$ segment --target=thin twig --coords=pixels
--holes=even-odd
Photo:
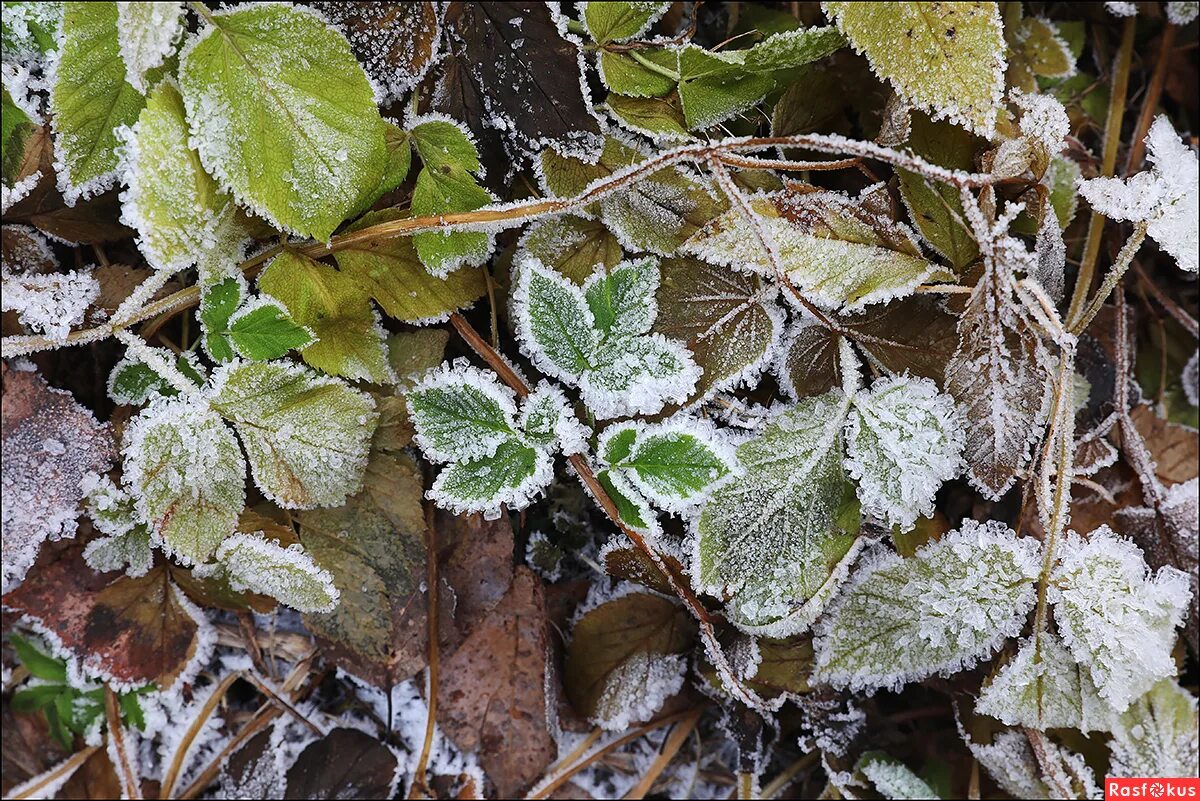
[[[44,772],[11,789],[6,797],[12,799],[29,799],[47,797],[49,790],[67,781],[93,754],[99,750],[100,746],[88,746],[55,765]]]
[[[137,769],[130,761],[125,731],[121,721],[118,697],[111,687],[105,685],[105,708],[108,731],[107,736],[110,740],[110,757],[117,776],[121,784],[123,798],[132,799],[142,799],[140,782]]]
[[[193,742],[225,694],[235,681],[242,676],[240,672],[234,672],[227,675],[213,690],[180,741],[164,774],[159,797],[163,799],[170,799],[176,783],[183,770],[187,754]]]
[[[436,726],[437,698],[439,680],[438,579],[436,519],[432,504],[427,504],[425,511],[427,538],[427,551],[426,602],[428,667],[427,672],[428,687],[426,700],[427,712],[424,738],[408,798],[416,798],[418,789],[428,798],[435,797],[429,785],[426,773],[433,744]]]
[[[660,752],[640,779],[637,784],[626,793],[624,799],[643,799],[680,749],[697,724],[703,711],[702,707],[698,708],[689,716],[674,726],[666,739]]]
[[[1147,222],[1138,222],[1134,231],[1122,248],[1099,289],[1088,305],[1070,327],[1071,332],[1077,334],[1084,331],[1101,309],[1105,301],[1124,275],[1145,238],[1148,226]]]
[[[1125,176],[1129,176],[1141,168],[1145,149],[1145,139],[1158,105],[1165,82],[1166,73],[1176,36],[1177,26],[1168,22],[1163,31],[1159,51],[1158,59],[1149,85],[1142,102],[1138,119],[1135,127],[1129,154],[1124,171]]]

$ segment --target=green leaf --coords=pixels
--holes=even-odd
[[[610,112],[615,115],[620,123],[628,129],[656,140],[669,141],[685,140],[691,138],[687,130],[678,94],[674,92],[665,97],[653,97],[649,98],[629,97],[613,93],[608,96],[605,102]]]
[[[329,374],[378,383],[389,383],[395,379],[387,362],[387,352],[378,315],[371,307],[365,287],[349,275],[293,251],[286,251],[271,261],[258,280],[258,289],[282,303],[295,323],[311,330],[317,339],[300,352],[306,363]]]
[[[542,370],[558,377],[577,378],[590,368],[592,356],[600,339],[592,314],[582,291],[551,271],[534,262],[528,262],[522,265],[518,281],[519,325],[527,329],[526,339],[528,347],[536,347]]]
[[[0,94],[2,112],[0,116],[0,170],[5,188],[13,188],[18,180],[20,165],[25,150],[26,142],[36,128],[27,113],[14,103],[6,86]]]
[[[227,274],[240,255],[242,242],[249,234],[232,200],[205,171],[198,154],[190,146],[183,100],[174,81],[169,79],[161,82],[151,91],[129,138],[125,155],[125,179],[130,188],[122,196],[122,220],[139,233],[138,245],[153,267],[174,272],[203,261],[206,270],[219,268],[219,274]]]
[[[134,418],[126,429],[123,450],[125,457],[124,481],[133,490],[140,518],[147,520],[166,551],[188,564],[206,561],[234,528],[245,501],[245,463],[234,435],[217,414],[194,400],[181,398],[159,400]]]
[[[622,260],[623,253],[619,242],[600,221],[571,215],[563,215],[542,220],[530,225],[520,240],[519,249],[521,256],[530,256],[581,286],[598,269],[607,272]]]
[[[177,390],[149,366],[127,356],[117,363],[110,374],[108,391],[110,397],[115,403],[123,405],[142,405],[156,395],[172,396],[178,394]]]
[[[585,452],[591,431],[578,422],[571,409],[564,392],[544,380],[524,399],[519,419],[519,427],[526,439],[544,448],[556,448],[568,455]]]
[[[662,279],[657,294],[658,315],[653,329],[670,338],[684,342],[704,372],[697,385],[697,395],[703,396],[712,391],[730,389],[756,381],[780,338],[783,325],[782,313],[760,276],[715,266],[699,260],[687,258],[669,258],[661,262]]]
[[[812,300],[824,306],[851,311],[906,295],[921,283],[941,273],[937,267],[924,258],[910,228],[892,221],[874,206],[874,199],[868,194],[855,199],[830,190],[803,194],[783,191],[752,200],[752,207],[775,247],[778,262],[793,283]],[[740,210],[734,209],[713,220],[685,244],[681,251],[717,264],[750,268],[765,275],[774,275],[774,265]]]
[[[958,271],[962,271],[978,258],[979,249],[967,222],[958,189],[948,184],[931,180],[910,171],[899,169],[897,173],[902,197],[912,221],[928,243]],[[913,153],[943,167],[971,171],[974,167],[974,157],[980,148],[980,140],[970,133],[947,122],[931,122],[927,116],[918,113],[911,116],[911,130],[908,144]]]
[[[829,1],[822,6],[857,52],[864,54],[877,74],[892,84],[900,95],[913,105],[933,113],[935,119],[947,119],[982,136],[991,136],[1000,110],[1006,66],[1006,49],[998,7],[995,2],[946,3],[924,2],[853,3]]]
[[[205,167],[244,204],[282,229],[325,241],[350,212],[379,187],[389,159],[384,139],[385,127],[375,104],[372,87],[344,37],[313,14],[298,7],[271,4],[240,7],[205,15],[207,26],[180,59],[180,83],[190,122]]]
[[[49,104],[55,134],[56,156],[60,164],[59,179],[65,183],[67,201],[94,195],[111,186],[118,164],[116,129],[123,125],[133,125],[145,102],[138,90],[128,84],[120,51],[117,4],[113,2],[69,2],[64,4],[61,42]]]
[[[637,98],[651,98],[664,96],[675,90],[678,79],[677,67],[678,58],[674,50],[664,49],[651,49],[624,53],[600,50],[598,63],[600,76],[606,87],[618,95]]]
[[[737,469],[737,461],[732,448],[713,427],[683,418],[675,418],[659,424],[621,423],[606,429],[597,450],[613,471],[622,471],[641,492],[657,505],[669,511],[678,512],[703,501],[729,476]]]
[[[892,799],[936,799],[940,797],[928,784],[900,761],[884,753],[878,752],[867,752],[859,759],[855,767],[874,787],[883,798]]]
[[[471,368],[455,365],[432,374],[406,394],[410,416],[417,430],[416,440],[428,458],[442,462],[476,459],[494,454],[499,446],[517,435],[513,419],[516,409],[512,392],[498,384],[490,374]]]
[[[1170,566],[1151,576],[1139,548],[1130,540],[1117,537],[1106,527],[1099,528],[1084,539],[1072,534],[1060,542],[1056,552],[1061,560],[1051,575],[1049,596],[1060,634],[1075,660],[1088,671],[1098,694],[1120,713],[1162,679],[1174,676],[1177,669],[1171,653],[1176,638],[1175,629],[1180,623],[1190,595],[1188,575]]]
[[[602,276],[596,277],[584,283],[584,295],[601,338],[623,338],[647,333],[654,320],[654,295],[659,283],[658,263],[650,258],[622,263]]]
[[[371,398],[339,381],[319,376],[300,366],[277,363],[236,363],[220,367],[213,375],[212,406],[235,425],[244,446],[256,484],[269,499],[286,508],[300,509],[339,504],[360,488],[369,446],[378,418]]]
[[[744,69],[755,71],[772,71],[797,68],[818,60],[837,51],[846,44],[845,38],[833,26],[796,29],[774,33],[745,51],[734,51],[744,53],[741,60]]]
[[[262,361],[280,358],[293,348],[302,349],[315,341],[311,331],[293,322],[281,306],[269,300],[262,300],[256,303],[245,305],[230,319],[229,336],[234,347],[241,356],[251,360]]]
[[[783,636],[804,630],[817,615],[849,567],[842,562],[858,551],[854,546],[859,520],[853,489],[842,468],[842,429],[850,404],[839,391],[803,401],[772,419],[762,433],[738,447],[736,456],[744,472],[716,491],[704,506],[697,525],[697,541],[692,572],[706,593],[734,595],[726,609],[737,626],[770,636]]]
[[[350,246],[336,251],[335,258],[342,273],[351,278],[377,301],[387,316],[407,322],[431,322],[445,317],[448,313],[467,308],[486,293],[486,279],[482,268],[460,268],[442,278],[434,276],[424,267],[411,237],[397,237],[386,240]],[[347,232],[356,231],[369,226],[404,218],[405,214],[393,208],[369,213],[347,228]]]
[[[576,711],[607,730],[624,731],[632,724],[651,718],[666,699],[682,687],[687,655],[695,641],[695,626],[684,608],[671,599],[643,592],[634,592],[606,602],[588,611],[575,623],[565,657],[564,688],[568,699]]]
[[[84,559],[91,568],[100,572],[120,570],[132,577],[144,576],[153,566],[153,545],[150,540],[150,533],[146,525],[139,523],[122,533],[111,536],[92,539],[84,549]]]
[[[670,4],[666,2],[598,2],[594,0],[583,5],[583,20],[590,36],[599,44],[625,41],[641,35],[664,13]]]
[[[1040,570],[1039,543],[1019,537],[997,520],[984,523],[966,520],[961,529],[921,548],[913,557],[905,559],[892,552],[877,551],[861,563],[818,625],[815,643],[818,664],[814,679],[839,687],[898,689],[905,684],[936,674],[950,675],[990,655],[1008,638],[1020,632],[1036,599],[1034,582]]]
[[[1163,679],[1121,715],[1113,730],[1113,738],[1110,743],[1111,763],[1110,775],[1117,777],[1194,777],[1197,771],[1198,747],[1197,700],[1174,679]]]
[[[60,695],[65,694],[70,697],[73,691],[62,683],[45,684],[23,687],[13,694],[12,701],[12,710],[18,713],[27,714],[44,708],[55,703]]]
[[[1015,656],[981,689],[975,711],[996,718],[1007,724],[1044,730],[1052,728],[1078,729],[1085,733],[1095,730],[1106,731],[1111,729],[1114,717],[1109,704],[1100,698],[1087,670],[1078,665],[1058,636],[1046,630],[1024,641]]]
[[[314,563],[310,556],[299,543],[284,547],[258,534],[239,534],[228,538],[217,551],[216,559],[227,575],[233,589],[239,591],[249,590],[268,595],[301,612],[307,613],[330,612],[338,605],[339,593],[330,574]]]
[[[203,330],[203,346],[208,353],[217,363],[230,361],[236,356],[227,335],[230,319],[245,297],[245,289],[242,281],[232,276],[217,283],[201,286],[202,297],[197,316]]]
[[[62,23],[63,3],[46,1],[28,2],[13,2],[6,0],[3,4],[3,15],[0,27],[0,38],[5,60],[23,61],[27,59],[40,57],[57,49],[57,36]]]
[[[722,122],[751,107],[765,96],[774,86],[774,80],[769,74],[744,69],[736,52],[711,53],[695,45],[688,45],[679,52],[679,94],[688,130],[701,130]]]
[[[618,509],[621,520],[628,526],[653,538],[660,536],[662,532],[661,526],[654,511],[646,500],[627,479],[620,474],[607,470],[597,473],[597,478]]]
[[[953,399],[939,392],[933,381],[900,376],[876,380],[869,393],[856,393],[847,427],[847,470],[858,483],[858,493],[864,512],[883,519],[888,525],[910,529],[919,517],[931,517],[934,512],[934,496],[944,482],[958,476],[963,466],[962,455],[965,439]]]
[[[416,216],[429,216],[471,211],[490,204],[495,198],[478,184],[464,168],[451,164],[444,164],[438,167],[425,167],[418,175],[411,202],[411,213]],[[433,276],[443,277],[463,266],[478,266],[488,259],[493,249],[494,237],[487,232],[469,231],[431,231],[413,235],[412,240],[423,264]]]
[[[463,170],[474,173],[481,169],[477,149],[469,135],[460,125],[447,119],[438,119],[434,118],[413,126],[409,133],[425,168],[436,171],[443,167],[457,167]]]
[[[496,516],[502,503],[516,510],[527,506],[532,500],[552,479],[552,461],[546,451],[524,444],[515,438],[510,438],[499,445],[493,454],[477,459],[453,463],[439,473],[428,494],[441,506],[457,514],[481,512],[490,517]]]
[[[9,638],[17,657],[33,677],[47,681],[63,684],[67,683],[67,675],[65,661],[57,659],[45,653],[34,645],[31,641],[17,634],[12,634]]]

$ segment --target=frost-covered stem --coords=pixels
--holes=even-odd
[[[431,799],[436,796],[430,790],[426,773],[435,734],[439,677],[438,584],[436,519],[432,505],[427,504],[425,511],[427,538],[426,612],[427,628],[427,648],[428,658],[426,704],[427,710],[425,732],[422,747],[414,772],[413,782],[409,792],[409,798],[416,798],[418,789]]]
[[[128,799],[142,799],[140,782],[136,769],[130,761],[125,732],[121,719],[117,696],[110,686],[105,685],[105,707],[107,726],[107,736],[110,741],[109,755],[122,788],[122,797]]]
[[[164,378],[178,391],[185,396],[195,394],[199,389],[195,383],[190,380],[172,363],[163,357],[157,349],[150,346],[138,336],[124,329],[113,332],[115,337],[127,346],[128,351],[141,361],[150,367],[155,373]]]
[[[1043,778],[1052,785],[1050,798],[1071,798],[1076,797],[1072,791],[1070,779],[1063,771],[1060,763],[1052,757],[1046,746],[1046,740],[1042,732],[1025,726],[1023,730],[1039,765]]]
[[[1119,253],[1115,262],[1110,269],[1097,293],[1075,322],[1071,326],[1071,332],[1077,334],[1085,330],[1101,309],[1108,297],[1124,275],[1145,238],[1148,226],[1147,222],[1139,222]]]
[[[678,598],[684,603],[696,620],[710,658],[732,694],[745,704],[755,709],[765,709],[765,703],[755,694],[743,686],[729,663],[717,638],[710,614],[689,586],[679,579],[642,535],[625,524],[615,503],[599,481],[584,454],[573,454],[567,458],[582,482],[605,514],[630,540],[636,547],[649,557]],[[529,386],[498,353],[481,337],[461,314],[455,313],[450,316],[451,324],[471,347],[521,399],[530,394]]]
[[[35,776],[23,783],[13,787],[5,797],[11,799],[27,799],[53,797],[55,790],[68,780],[95,752],[99,750],[99,746],[88,746],[42,773]]]
[[[851,168],[861,163],[861,158],[855,157],[844,159],[825,161],[800,161],[768,159],[727,154],[718,155],[719,160],[727,166],[744,169],[771,169],[785,171],[830,171]]]
[[[1158,510],[1166,498],[1166,492],[1156,473],[1156,468],[1145,442],[1133,421],[1129,409],[1129,377],[1131,366],[1127,313],[1123,288],[1119,288],[1116,294],[1117,320],[1115,336],[1115,351],[1116,371],[1114,391],[1114,399],[1122,446],[1122,451],[1136,472],[1142,485],[1144,499],[1147,505]]]
[[[1176,37],[1177,26],[1169,21],[1163,30],[1158,59],[1149,86],[1143,99],[1134,132],[1131,147],[1124,171],[1125,176],[1129,176],[1141,168],[1145,150],[1145,139],[1157,108],[1165,82],[1167,68]]]
[[[754,791],[757,778],[754,773],[746,771],[738,771],[736,778],[736,798],[740,801],[749,801],[756,798]]]
[[[974,290],[974,286],[965,286],[953,284],[920,284],[913,290],[917,293],[940,294],[971,294]]]
[[[226,676],[214,689],[206,700],[196,717],[188,727],[173,755],[169,765],[164,771],[160,794],[160,799],[169,799],[173,797],[172,792],[179,777],[182,772],[187,754],[193,742],[230,687],[242,674],[237,671]]]
[[[1100,176],[1110,177],[1114,174],[1122,124],[1125,109],[1135,31],[1136,16],[1129,16],[1123,22],[1122,39],[1114,64],[1112,90],[1104,132],[1104,140]],[[1102,241],[1105,218],[1094,210],[1091,216],[1080,267],[1074,288],[1067,318],[1068,323],[1072,325],[1083,309],[1087,294],[1090,289]]]

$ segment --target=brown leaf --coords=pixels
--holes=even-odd
[[[453,656],[443,662],[438,697],[438,720],[446,734],[462,749],[479,751],[481,764],[501,798],[514,798],[527,789],[556,755],[555,742],[547,730],[545,685],[547,637],[544,599],[540,581],[530,570],[518,567],[508,592],[486,618],[479,623]]]
[[[165,691],[186,678],[191,668],[208,657],[201,647],[200,626],[208,623],[197,618],[169,577],[167,567],[158,566],[139,579],[113,573],[97,574],[82,561],[82,551],[76,547],[58,560],[34,571],[18,589],[4,596],[4,605],[24,614],[35,625],[53,634],[81,668],[90,674],[108,676],[112,681],[127,684],[153,683]]]
[[[463,632],[470,633],[502,599],[513,580],[513,534],[511,525],[505,516],[491,522],[478,515],[454,516],[439,509],[436,516],[439,559],[439,576],[453,588],[455,595],[455,621]]]
[[[271,730],[264,730],[255,735],[230,756],[222,767],[220,783],[223,797],[261,800],[280,796],[281,782],[277,772],[274,749],[270,748]]]
[[[600,146],[600,127],[581,91],[578,47],[561,36],[546,4],[530,2],[489,3],[451,2],[446,11],[450,56],[442,71],[435,97],[435,108],[467,123],[478,137],[490,129],[498,131],[514,168],[536,156],[551,143],[566,151],[594,150]]]
[[[602,553],[604,567],[608,574],[617,578],[641,584],[665,595],[673,595],[674,592],[666,578],[645,552],[631,545],[606,548]],[[685,586],[689,583],[684,573],[683,567],[676,558],[668,554],[662,554],[663,561]]]
[[[29,273],[48,273],[56,271],[58,264],[44,236],[28,226],[6,224],[0,227],[0,262],[5,270]]]
[[[354,53],[369,75],[387,94],[386,102],[395,102],[422,80],[437,52],[440,16],[437,3],[429,2],[384,3],[370,2],[318,2],[312,4],[345,33]]]
[[[0,415],[3,426],[2,476],[3,486],[3,589],[7,591],[21,580],[37,555],[43,540],[74,536],[79,504],[83,497],[81,482],[85,477],[108,471],[117,453],[109,427],[98,422],[90,411],[76,402],[71,393],[48,386],[38,373],[5,369]]]
[[[607,602],[586,613],[576,622],[566,657],[564,682],[568,698],[577,711],[590,718],[595,716],[611,676],[634,657],[641,655],[672,655],[687,652],[691,647],[696,634],[695,624],[687,611],[673,600],[641,592],[626,595]]]
[[[1139,405],[1131,410],[1131,416],[1153,458],[1157,476],[1167,486],[1185,482],[1196,477],[1200,463],[1200,443],[1194,430],[1167,421],[1156,415],[1149,405]]]
[[[122,789],[121,782],[105,748],[94,752],[74,773],[59,792],[57,797],[72,799],[93,799],[100,801],[122,797]]]
[[[286,799],[379,799],[391,797],[393,780],[398,764],[395,754],[384,744],[357,729],[337,728],[321,739],[307,746],[300,754],[287,773]]]
[[[838,335],[819,324],[807,323],[793,329],[779,365],[779,378],[794,397],[801,398],[822,394],[841,384],[838,354]]]
[[[68,756],[51,736],[45,716],[40,714],[14,714],[6,694],[3,704],[0,731],[0,792],[7,798],[12,787],[44,772]]]

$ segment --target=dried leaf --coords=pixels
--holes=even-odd
[[[395,795],[398,782],[399,759],[388,746],[359,730],[348,728],[335,728],[319,740],[308,745],[298,756],[286,776],[287,785],[282,798],[291,799],[368,799],[391,798]]]

